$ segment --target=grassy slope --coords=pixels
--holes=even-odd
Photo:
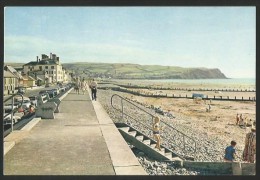
[[[65,63],[62,65],[66,68],[73,70],[80,75],[82,72],[85,74],[104,73],[112,75],[115,78],[152,78],[208,78],[225,78],[225,76],[221,74],[221,72],[215,69],[199,68],[185,68],[174,66],[149,65],[127,64],[117,63],[113,64],[105,63]]]

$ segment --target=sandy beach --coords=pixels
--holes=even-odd
[[[210,139],[217,139],[223,142],[223,149],[230,144],[231,140],[237,141],[237,145],[236,148],[240,154],[244,147],[244,141],[246,133],[250,131],[250,127],[242,128],[235,124],[237,114],[242,114],[244,119],[245,117],[249,124],[256,120],[256,101],[224,101],[212,100],[195,102],[193,99],[179,98],[159,98],[143,97],[125,93],[119,93],[125,97],[140,103],[147,107],[151,106],[158,107],[173,114],[176,118],[171,120],[175,122],[175,123],[184,124],[189,127],[206,136]],[[215,89],[228,88],[251,89],[256,88],[252,86],[248,87],[247,85],[239,84],[229,86],[225,84],[211,84],[208,86],[200,84],[171,83],[139,81],[120,81],[122,80],[116,82],[120,84],[142,85],[154,87],[185,88],[209,88]],[[138,89],[139,91],[155,93],[183,95],[187,94],[190,95],[193,93],[200,93],[212,96],[216,96],[243,97],[255,97],[255,92],[226,92],[204,91],[196,92],[190,91],[170,90]],[[206,108],[208,108],[208,104],[210,104],[211,108],[210,112],[206,112]],[[118,94],[118,92],[110,92],[110,94]],[[241,154],[237,155],[241,157]]]

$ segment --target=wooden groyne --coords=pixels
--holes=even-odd
[[[110,89],[114,91],[124,92],[127,93],[139,96],[145,97],[162,98],[179,98],[194,99],[191,95],[169,94],[159,94],[147,93],[143,93],[139,91],[130,90],[125,88],[117,87],[110,87],[112,88],[104,87],[100,87],[97,89]],[[206,97],[201,99],[206,100],[212,100],[229,101],[256,101],[256,97],[250,97],[246,98],[242,96],[243,97],[237,97],[231,98],[228,96],[222,97],[224,96],[210,96],[206,95]]]
[[[173,90],[190,91],[215,91],[220,92],[218,91],[227,92],[256,92],[255,90],[245,89],[222,89],[224,88],[220,89],[216,89],[202,88],[176,88],[178,87],[174,88],[158,87],[144,86],[134,85],[130,85],[114,84],[120,87],[126,88],[141,89],[159,90]]]

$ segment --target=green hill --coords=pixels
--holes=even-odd
[[[150,65],[142,65],[134,64],[116,63],[115,64],[109,63],[64,63],[63,66],[68,69],[74,71],[78,75],[82,76],[103,77],[108,77],[122,79],[221,79],[226,77],[219,69],[197,68],[184,68],[176,66],[172,66]]]

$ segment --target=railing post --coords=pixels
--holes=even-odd
[[[196,142],[194,140],[195,146],[194,155],[196,153],[197,149],[196,150],[197,146],[196,148]]]
[[[12,97],[12,104],[11,117],[11,132],[13,132],[13,116],[14,102],[14,97]]]
[[[121,105],[122,117],[122,121],[124,119],[123,112],[123,99],[121,97]]]
[[[185,136],[183,134],[183,143],[184,147],[183,147],[185,151]]]

